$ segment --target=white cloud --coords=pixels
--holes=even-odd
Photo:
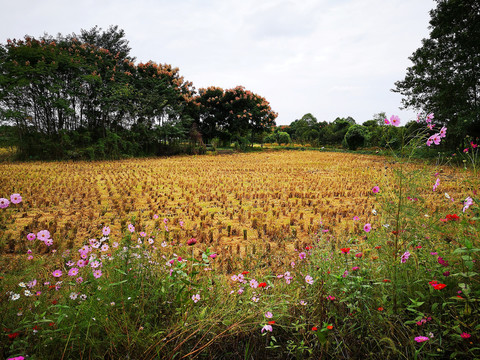
[[[39,36],[45,31],[51,34],[76,32],[97,25],[105,29],[113,23],[124,29],[132,47],[132,54],[138,61],[168,63],[180,68],[181,74],[198,88],[213,85],[228,88],[241,85],[265,97],[279,114],[278,124],[287,124],[309,111],[320,120],[332,121],[338,116],[351,116],[359,122],[365,121],[379,111],[398,114],[405,120],[415,117],[413,113],[398,111],[401,97],[391,92],[395,81],[402,79],[409,64],[408,58],[421,44],[421,39],[428,36],[429,10],[435,6],[435,1],[401,0],[311,0],[299,1],[281,0],[245,1],[223,0],[179,0],[95,1],[78,2],[54,0],[20,0],[1,5],[4,16],[0,34],[0,41],[5,42],[7,38],[18,38],[26,35]]]

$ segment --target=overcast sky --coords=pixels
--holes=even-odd
[[[414,111],[401,111],[401,96],[391,92],[395,81],[404,79],[406,68],[411,65],[408,58],[421,44],[421,40],[428,37],[429,11],[437,5],[433,0],[168,0],[85,0],[81,1],[55,0],[0,0],[1,17],[0,42],[5,43],[8,38],[23,38],[26,34],[37,37],[46,32],[52,35],[76,33],[97,25],[106,30],[112,24],[124,29],[132,49],[131,54],[140,62],[154,61],[158,63],[167,63],[180,68],[180,73],[197,88],[216,86],[226,89],[240,85],[266,98],[274,111],[278,112],[277,124],[284,126],[310,112],[320,121],[332,121],[337,117],[352,116],[358,124],[371,119],[373,114],[383,111],[401,116],[402,124],[415,118]]]

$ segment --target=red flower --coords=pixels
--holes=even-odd
[[[439,283],[441,284],[436,284],[433,286],[435,290],[440,290],[446,287],[446,284],[443,284]]]
[[[275,321],[271,320],[273,321],[268,321],[268,324],[271,325],[275,324]]]
[[[431,281],[428,283],[432,286],[434,286],[439,283],[435,280],[432,281]]]
[[[306,248],[304,249],[309,250],[313,248],[310,246],[306,246]]]
[[[51,327],[52,327],[56,324],[54,322],[50,322],[49,325]]]
[[[9,339],[13,340],[14,339],[18,336],[19,336],[19,333],[17,332],[13,332],[15,333],[8,334]]]
[[[379,250],[380,248],[381,250],[381,246],[375,246],[375,249]]]
[[[378,307],[377,309],[378,311],[382,311],[385,309],[382,307]]]
[[[249,271],[244,271],[243,270],[242,275],[246,275],[250,273]]]
[[[328,330],[332,330],[333,328],[333,326],[332,325],[328,325],[327,328]]]
[[[455,214],[450,214],[446,215],[446,220],[449,221],[457,221],[459,220],[459,216]]]
[[[385,279],[384,278],[383,282],[387,283],[392,281],[389,279]]]
[[[341,248],[341,252],[345,254],[348,254],[350,252],[350,248]]]
[[[393,231],[392,232],[393,235],[397,235],[399,232],[395,230]]]
[[[55,305],[59,302],[57,300],[53,300],[52,303],[54,305]]]
[[[258,287],[265,287],[268,285],[264,282],[262,282],[258,284]]]
[[[317,331],[319,329],[317,327],[313,326],[311,330],[313,331]]]

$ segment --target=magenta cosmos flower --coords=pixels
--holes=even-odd
[[[371,224],[370,223],[366,223],[368,224],[365,224],[364,229],[365,232],[370,232],[372,227],[371,228]]]
[[[379,186],[375,186],[372,188],[372,192],[374,193],[378,193],[380,190]]]
[[[418,343],[420,343],[425,342],[429,340],[429,337],[423,336],[418,336],[417,338],[416,336],[414,340]]]
[[[0,198],[0,208],[6,208],[8,207],[10,203],[8,199],[4,198]]]
[[[22,200],[22,198],[20,194],[12,194],[10,197],[10,199],[13,204],[17,204],[21,202]]]
[[[187,241],[187,245],[192,246],[196,244],[197,242],[198,241],[194,238],[192,238]]]
[[[27,240],[32,241],[36,239],[36,235],[33,233],[29,233],[27,236]]]
[[[53,271],[52,275],[55,277],[59,277],[62,276],[62,271],[57,269],[58,270]]]

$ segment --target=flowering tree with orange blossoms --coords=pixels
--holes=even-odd
[[[88,32],[83,32],[79,40],[75,35],[59,36],[55,39],[46,35],[39,39],[26,36],[24,40],[8,40],[6,45],[0,45],[0,120],[8,125],[14,125],[18,133],[17,148],[27,156],[33,154],[42,158],[56,158],[65,157],[67,152],[78,153],[77,149],[90,147],[102,157],[113,151],[115,158],[122,153],[156,153],[156,147],[161,143],[169,143],[186,137],[191,126],[191,120],[186,111],[193,103],[194,87],[179,75],[179,70],[167,64],[157,64],[151,61],[135,65],[128,55],[129,49],[123,40],[123,32],[116,33],[115,27],[106,34],[99,34],[95,28]],[[109,50],[83,41],[84,37],[109,47]]]

